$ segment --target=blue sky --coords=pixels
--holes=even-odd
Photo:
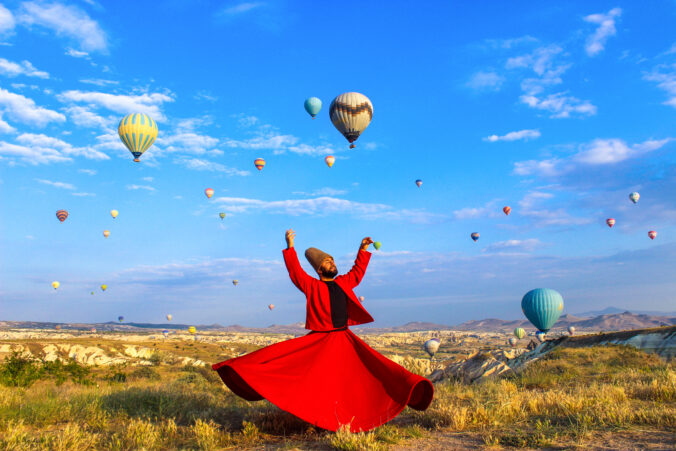
[[[409,2],[318,4],[314,2],[238,1],[97,2],[93,0],[67,3],[30,1],[4,2],[0,12],[0,319],[105,322],[123,314],[128,321],[161,322],[167,312],[179,323],[264,325],[304,321],[305,300],[288,279],[281,257],[286,228],[297,230],[296,248],[318,247],[334,255],[340,271],[348,270],[363,236],[383,242],[357,292],[380,327],[418,320],[451,324],[488,317],[520,318],[520,298],[530,289],[543,286],[561,291],[568,314],[614,306],[633,309],[673,311],[676,304],[676,34],[676,5],[672,2],[602,2],[453,4],[433,1],[424,8],[411,8]],[[328,119],[328,105],[335,96],[348,91],[363,92],[374,104],[374,119],[352,150]],[[132,111],[150,114],[159,124],[159,138],[138,165],[116,135],[119,119]],[[325,106],[314,122],[303,109],[303,101],[312,95],[321,98]],[[70,217],[62,224],[54,217],[57,209],[68,209]],[[260,173],[252,163],[259,156],[268,162]],[[628,201],[630,191],[642,193],[637,206]],[[331,170],[322,161],[329,153],[337,158]],[[216,192],[209,201],[202,192],[209,186]],[[618,220],[613,229],[604,225],[608,216]],[[513,208],[509,218],[500,211],[505,204]],[[468,237],[473,231],[482,234],[477,244]],[[659,232],[654,242],[647,237],[649,229]]]

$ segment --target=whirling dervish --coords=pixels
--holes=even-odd
[[[351,331],[349,327],[374,321],[370,314],[365,310],[352,290],[363,280],[371,255],[367,250],[373,240],[369,237],[362,239],[354,265],[348,273],[339,276],[333,257],[317,248],[308,248],[304,254],[320,278],[311,277],[301,267],[294,246],[295,231],[289,229],[286,233],[287,248],[282,252],[291,281],[307,297],[306,326],[311,332],[304,336],[277,343],[245,355],[213,365],[227,386],[237,395],[249,401],[266,399],[280,408],[318,427],[334,431],[346,425],[353,432],[370,430],[387,422],[396,416],[407,406],[417,410],[425,410],[433,400],[434,388],[430,381],[409,371],[375,351]]]

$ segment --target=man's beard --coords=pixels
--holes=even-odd
[[[338,273],[337,267],[329,270],[322,269],[322,275],[327,278],[335,278]]]

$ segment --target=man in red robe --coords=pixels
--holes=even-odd
[[[409,371],[375,351],[347,327],[374,321],[371,315],[365,310],[352,290],[359,284],[364,276],[371,254],[366,250],[373,241],[367,237],[362,240],[354,265],[348,273],[339,276],[332,256],[311,247],[304,253],[320,278],[310,277],[300,266],[294,246],[295,233],[289,229],[286,233],[287,248],[282,253],[292,282],[306,295],[306,328],[312,331],[307,335],[275,344],[243,356],[225,361],[213,366],[227,386],[236,394],[250,401],[265,399],[285,410],[319,427],[335,431],[344,425],[354,432],[367,431],[385,423],[399,414],[407,405],[418,410],[425,410],[432,401],[434,390],[430,381]]]

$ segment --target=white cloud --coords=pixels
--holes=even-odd
[[[538,75],[543,76],[549,71],[556,70],[554,67],[554,58],[564,51],[560,46],[553,44],[554,45],[545,46],[537,48],[531,53],[515,57],[509,58],[506,63],[505,67],[508,69],[521,68],[528,68],[533,70]]]
[[[615,23],[615,19],[620,17],[622,12],[621,8],[613,8],[606,14],[594,14],[584,17],[584,21],[599,25],[593,34],[589,36],[586,43],[585,50],[589,56],[595,56],[604,50],[607,39],[616,34]]]
[[[546,159],[544,160],[528,160],[515,163],[513,173],[517,175],[530,175],[535,174],[547,177],[559,176],[561,172],[558,167],[558,166],[562,160],[558,159]]]
[[[14,30],[15,24],[15,20],[13,14],[6,8],[0,3],[0,35],[4,35],[9,33]]]
[[[65,116],[55,111],[36,106],[33,100],[24,96],[10,92],[4,89],[0,88],[0,111],[4,111],[7,115],[14,120],[36,126],[41,127],[52,121],[57,122],[61,122],[65,121]]]
[[[276,149],[273,154],[282,154],[287,152],[290,152],[302,155],[330,155],[336,153],[335,149],[329,146],[325,145],[312,146],[307,144],[298,144],[300,145],[290,146],[285,149]]]
[[[218,97],[212,95],[206,91],[201,91],[197,92],[194,97],[197,100],[204,100],[212,103],[217,101]]]
[[[292,216],[307,215],[352,214],[367,219],[378,219],[407,220],[413,222],[425,223],[442,217],[442,215],[432,214],[422,210],[416,210],[396,209],[386,204],[368,204],[330,197],[323,196],[311,199],[296,199],[276,201],[267,201],[245,198],[220,197],[213,200],[213,202],[232,212],[245,212],[251,210],[282,214],[287,214]]]
[[[488,142],[509,141],[522,140],[535,139],[541,136],[539,130],[535,129],[527,129],[523,130],[511,132],[501,136],[493,135],[483,138],[483,140]]]
[[[496,201],[492,201],[481,207],[467,207],[457,210],[453,211],[454,218],[459,220],[492,217],[498,216],[496,206],[495,208]]]
[[[231,16],[248,12],[254,9],[259,8],[266,4],[263,2],[244,2],[239,4],[223,9],[219,14]]]
[[[88,175],[93,176],[97,174],[97,172],[96,170],[88,169],[79,169],[78,172],[83,173]]]
[[[3,117],[0,116],[0,133],[5,133],[3,134],[12,133],[16,131],[17,130],[1,118]]]
[[[54,31],[59,36],[64,36],[79,43],[81,49],[91,52],[98,51],[107,52],[107,36],[96,21],[90,18],[86,12],[75,6],[69,6],[58,3],[24,2],[18,17],[19,22],[26,26],[38,25]]]
[[[79,80],[81,83],[90,84],[103,87],[103,86],[114,85],[118,85],[119,83],[120,82],[114,80],[98,79],[83,79]]]
[[[503,39],[486,39],[484,42],[489,46],[493,48],[505,49],[509,49],[523,44],[527,44],[531,43],[538,42],[538,39],[529,35],[525,35],[517,38]]]
[[[518,202],[519,208],[519,215],[533,219],[536,226],[559,226],[580,225],[589,224],[596,219],[586,217],[584,218],[572,216],[566,209],[560,208],[552,210],[541,207],[542,202],[554,198],[553,194],[540,191],[531,191],[526,194],[523,199]]]
[[[84,103],[95,106],[105,108],[120,114],[129,114],[129,112],[144,113],[150,115],[155,121],[163,121],[165,118],[160,109],[163,103],[175,101],[169,95],[158,93],[135,95],[118,95],[99,92],[86,92],[75,90],[71,90],[58,95],[59,100],[63,102]]]
[[[158,139],[157,144],[164,147],[164,152],[186,152],[196,154],[203,154],[207,152],[218,155],[224,152],[213,148],[219,144],[219,140],[210,136],[202,135],[192,132],[184,132],[175,134],[167,137]]]
[[[250,175],[250,171],[240,170],[235,168],[231,168],[218,163],[202,159],[194,158],[177,159],[176,162],[185,166],[186,168],[199,171],[222,172],[228,175],[236,175],[243,176]]]
[[[142,180],[147,182],[151,182],[155,179],[152,177],[142,177]]]
[[[255,116],[242,113],[236,115],[232,115],[232,117],[237,119],[239,126],[242,127],[246,128],[251,127],[259,123],[259,119]]]
[[[88,52],[80,51],[70,48],[68,48],[65,54],[76,58],[85,58],[89,56]]]
[[[480,71],[472,75],[466,85],[471,88],[477,90],[484,90],[499,91],[505,80],[504,77],[493,71]]]
[[[60,188],[70,190],[76,190],[75,186],[69,183],[60,182],[56,182],[44,179],[36,179],[37,182],[51,186],[58,188]]]
[[[65,110],[69,117],[76,125],[86,127],[99,127],[105,129],[115,124],[112,119],[102,117],[82,106],[69,106]]]
[[[574,156],[572,160],[582,163],[591,165],[612,164],[641,156],[646,153],[656,150],[662,147],[670,141],[670,139],[656,140],[650,140],[629,147],[623,140],[617,139],[597,139],[583,146],[581,151]]]
[[[523,240],[514,239],[492,243],[482,249],[482,252],[497,253],[502,253],[509,252],[507,253],[522,252],[531,252],[537,248],[542,246],[542,242],[538,239],[532,238]]]
[[[74,156],[82,156],[88,159],[103,160],[110,159],[106,154],[93,148],[85,147],[74,147],[71,144],[57,138],[50,137],[43,134],[39,134],[23,133],[16,138],[17,142],[35,149],[54,150],[67,157]]]
[[[544,98],[539,98],[533,95],[522,95],[520,98],[521,102],[532,108],[548,111],[553,114],[549,117],[556,118],[567,118],[574,114],[578,114],[584,116],[591,116],[596,114],[597,110],[596,106],[587,101],[583,101],[574,97],[564,95],[564,93],[549,94]]]
[[[44,164],[59,162],[71,161],[72,159],[64,155],[59,151],[55,149],[29,146],[24,146],[0,141],[0,156],[20,158],[23,162],[33,165]]]
[[[676,64],[669,66],[662,66],[655,69],[652,73],[643,75],[643,79],[646,80],[656,82],[658,83],[658,88],[663,90],[667,93],[668,99],[663,104],[676,108]]]
[[[637,158],[659,149],[671,142],[673,138],[668,138],[660,140],[649,140],[629,146],[624,140],[616,139],[597,139],[579,146],[577,152],[566,158],[552,158],[541,160],[531,160],[516,162],[513,173],[517,175],[535,175],[547,177],[558,176],[574,170],[578,165],[593,166],[616,164],[633,158]]]
[[[257,150],[262,149],[283,149],[296,144],[299,140],[298,138],[292,135],[266,134],[268,135],[260,136],[244,140],[237,140],[227,139],[223,142],[229,147],[249,149],[253,149]]]
[[[79,192],[75,192],[71,194],[74,196],[83,197],[95,197],[96,195],[95,193]]]
[[[156,191],[157,190],[153,187],[148,185],[142,185],[130,184],[126,186],[126,189],[131,190],[146,190],[152,192]]]
[[[303,192],[293,192],[292,194],[296,195],[315,196],[332,196],[343,195],[347,193],[347,190],[336,189],[329,187],[325,187],[313,191],[309,193]]]
[[[0,57],[0,73],[9,77],[15,77],[21,75],[46,79],[50,78],[47,72],[37,70],[30,62],[25,60],[20,63],[16,63]]]

